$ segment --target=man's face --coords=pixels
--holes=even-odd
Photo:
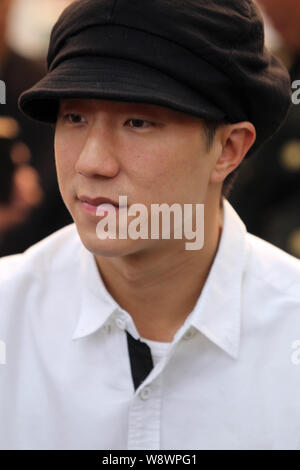
[[[91,198],[106,197],[118,202],[120,195],[126,195],[128,207],[136,203],[143,203],[148,209],[148,214],[151,214],[151,204],[174,203],[185,204],[203,203],[207,200],[210,174],[213,164],[207,149],[201,119],[163,107],[150,104],[121,102],[104,100],[61,99],[55,134],[55,154],[59,186],[64,201],[75,222],[82,242],[94,255],[107,256],[115,256],[134,253],[166,240],[137,239],[115,240],[99,240],[96,233],[96,226],[101,217],[90,213],[79,199],[82,195]],[[138,216],[130,216],[127,224]]]
[[[300,4],[299,0],[258,0],[258,4],[260,4],[269,17],[275,29],[279,32],[287,46],[296,51],[300,51]]]

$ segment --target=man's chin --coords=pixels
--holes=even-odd
[[[96,256],[107,257],[117,257],[129,255],[135,253],[141,249],[141,244],[144,240],[118,239],[119,238],[113,239],[112,238],[100,239],[98,238],[96,232],[93,233],[91,232],[80,230],[78,228],[78,233],[82,242],[86,249]]]

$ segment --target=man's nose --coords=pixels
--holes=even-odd
[[[119,164],[116,153],[116,147],[114,144],[115,141],[113,131],[105,128],[101,129],[98,127],[90,130],[85,141],[75,165],[75,171],[85,176],[91,176],[100,175],[108,177],[115,177],[119,170]]]

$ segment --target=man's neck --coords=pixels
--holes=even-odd
[[[200,250],[189,251],[184,249],[184,244],[182,240],[172,240],[173,244],[165,245],[169,248],[155,252],[151,251],[123,257],[108,258],[96,256],[97,265],[107,289],[120,306],[130,314],[140,335],[145,338],[156,341],[172,341],[174,335],[184,322],[186,318],[193,309],[202,290],[217,252],[222,230],[223,211],[221,207],[214,217],[210,216],[211,211],[205,211],[205,240],[204,247]]]

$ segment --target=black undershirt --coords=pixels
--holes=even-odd
[[[139,339],[137,340],[134,338],[126,330],[127,336],[127,341],[130,361],[132,377],[135,391],[139,386],[146,378],[149,374],[153,368],[153,361],[150,347]]]

